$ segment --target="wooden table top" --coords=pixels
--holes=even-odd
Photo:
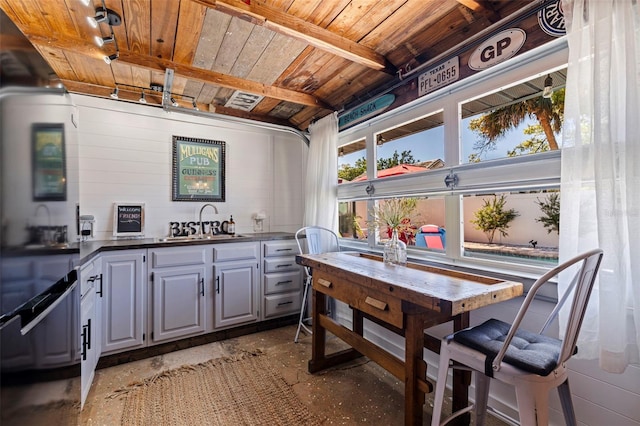
[[[406,266],[390,265],[383,263],[380,256],[354,252],[334,252],[314,255],[306,254],[296,256],[297,263],[332,275],[337,278],[393,296],[417,305],[439,312],[455,315],[523,295],[523,285],[519,282],[498,280],[494,278],[408,262]]]

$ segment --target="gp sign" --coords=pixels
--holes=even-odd
[[[512,28],[499,33],[493,36],[480,45],[471,55],[468,62],[469,67],[474,70],[483,70],[502,62],[514,56],[522,47],[526,39],[526,33],[522,29],[516,28]]]

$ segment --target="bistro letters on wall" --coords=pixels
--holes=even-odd
[[[173,136],[173,170],[172,175],[173,201],[204,201],[225,202],[225,142],[192,138]]]

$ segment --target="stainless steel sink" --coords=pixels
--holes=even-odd
[[[196,234],[195,235],[183,236],[177,236],[157,238],[157,242],[186,242],[193,241],[224,240],[240,238],[244,237],[243,235],[235,234],[219,234],[211,235],[209,234],[200,236]]]

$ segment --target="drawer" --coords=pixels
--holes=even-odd
[[[257,259],[259,256],[259,243],[239,243],[217,244],[213,245],[213,258],[214,262],[248,259]]]
[[[296,263],[294,256],[286,256],[288,257],[271,258],[267,258],[262,261],[264,262],[263,271],[265,273],[280,272],[291,271],[295,271],[300,270],[301,267]]]
[[[263,243],[263,253],[264,257],[282,256],[299,254],[299,250],[297,244],[295,240],[280,240],[276,241],[269,241]]]
[[[403,328],[403,314],[400,299],[384,293],[378,292],[349,281],[343,280],[337,280],[332,276],[324,273],[320,271],[314,270],[312,285],[313,289],[344,302],[353,308],[362,311],[397,327]]]
[[[203,247],[180,247],[178,248],[171,248],[150,250],[151,268],[182,266],[206,264],[206,249]]]
[[[299,313],[301,306],[301,291],[278,295],[265,296],[265,318],[295,313]]]
[[[301,271],[290,271],[292,272],[274,273],[264,275],[264,294],[270,294],[294,291],[298,291],[301,289],[302,279],[302,275]]]

